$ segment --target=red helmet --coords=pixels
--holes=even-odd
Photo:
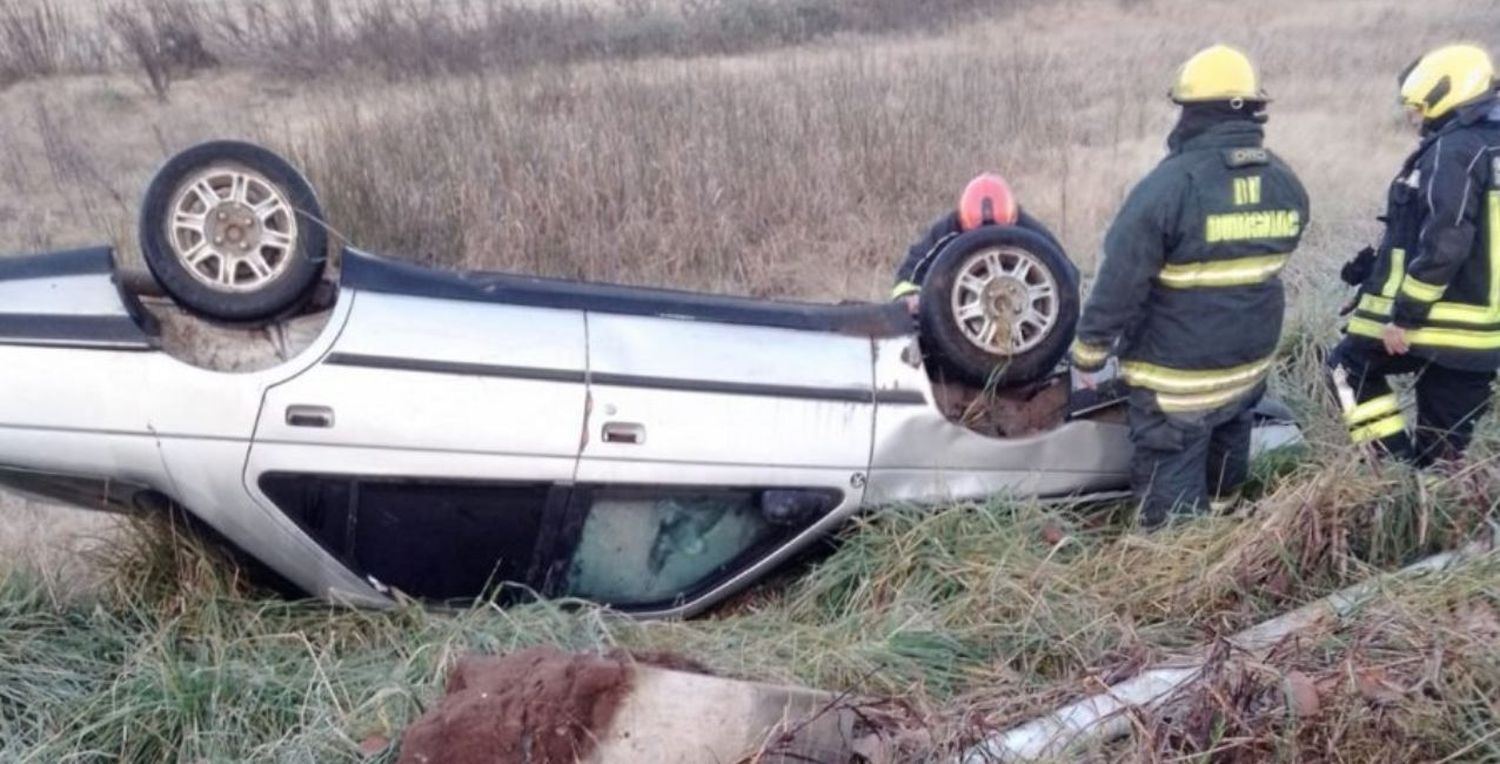
[[[984,225],[1014,225],[1019,215],[1018,204],[1007,181],[998,174],[986,173],[974,178],[964,190],[958,205],[958,218],[961,230],[966,232]]]

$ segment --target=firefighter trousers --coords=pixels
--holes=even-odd
[[[1336,397],[1353,395],[1353,407],[1340,398],[1346,424],[1355,443],[1375,443],[1387,454],[1421,467],[1460,459],[1472,440],[1476,424],[1491,408],[1492,386],[1496,371],[1468,371],[1444,367],[1412,355],[1391,356],[1379,345],[1366,340],[1345,338],[1332,350],[1328,360]],[[1415,374],[1416,427],[1413,433],[1387,376]]]
[[[1130,437],[1135,448],[1131,464],[1132,490],[1140,506],[1142,528],[1161,526],[1172,514],[1200,514],[1212,508],[1227,508],[1238,500],[1239,492],[1248,477],[1254,406],[1263,394],[1263,389],[1227,406],[1201,412],[1165,414],[1156,404],[1154,392],[1138,389],[1131,392],[1129,410]]]

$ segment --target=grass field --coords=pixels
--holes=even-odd
[[[1293,302],[1276,389],[1304,418],[1312,448],[1289,464],[1263,464],[1254,517],[1205,521],[1145,538],[1096,517],[1014,503],[891,512],[850,529],[831,558],[750,595],[715,617],[683,624],[636,624],[590,608],[544,604],[447,616],[421,612],[351,613],[274,600],[244,586],[217,558],[150,525],[131,528],[6,499],[0,503],[0,761],[359,761],[356,744],[374,734],[393,739],[432,696],[455,655],[550,642],[575,649],[672,647],[727,673],[904,697],[930,722],[933,756],[1177,652],[1471,536],[1497,503],[1496,427],[1486,425],[1470,472],[1429,488],[1399,469],[1361,466],[1319,397],[1314,349],[1336,337],[1337,265],[1372,237],[1386,182],[1413,142],[1393,104],[1394,75],[1427,45],[1456,38],[1500,45],[1500,13],[1493,1],[1086,0],[907,3],[880,0],[555,3],[361,0],[332,5],[266,2],[276,23],[231,35],[249,4],[113,3],[149,23],[137,29],[88,2],[0,1],[0,241],[12,252],[111,241],[132,258],[136,200],[156,165],[176,150],[211,137],[253,138],[295,156],[320,189],[334,227],[365,248],[428,262],[780,296],[881,300],[905,245],[977,170],[999,169],[1088,271],[1110,216],[1131,184],[1158,159],[1174,114],[1163,94],[1178,61],[1220,39],[1246,47],[1261,63],[1274,99],[1268,142],[1298,170],[1313,195],[1313,225],[1287,276]],[[1090,753],[1101,761],[1500,761],[1500,565],[1492,555],[1455,571],[1393,586],[1355,616],[1289,643],[1264,662],[1226,660],[1178,719],[1143,718],[1132,740]],[[170,32],[162,19],[181,19],[220,63],[200,69],[131,53],[130,41]],[[54,43],[19,46],[41,27]]]

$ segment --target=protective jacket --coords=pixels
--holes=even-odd
[[[910,247],[907,255],[897,270],[895,286],[892,293],[894,299],[919,292],[928,270],[946,245],[963,233],[957,212],[951,212],[939,218],[932,224],[924,236]],[[1061,246],[1051,232],[1035,218],[1020,209],[1016,225],[1042,235],[1061,252]]]
[[[1083,370],[1097,370],[1112,353],[1120,358],[1122,376],[1135,388],[1151,391],[1160,410],[1169,413],[1210,411],[1258,395],[1273,361],[1283,321],[1284,293],[1279,274],[1299,243],[1309,216],[1308,195],[1291,169],[1263,145],[1263,128],[1255,120],[1239,118],[1217,121],[1172,141],[1170,154],[1129,195],[1105,238],[1103,261],[1080,323],[1072,354],[1074,365]]]
[[[1377,343],[1387,322],[1407,329],[1413,355],[1449,368],[1485,372],[1500,368],[1500,101],[1493,96],[1458,110],[1449,121],[1429,133],[1403,165],[1389,192],[1384,234],[1373,266],[1364,276],[1357,307],[1346,328],[1352,340]]]

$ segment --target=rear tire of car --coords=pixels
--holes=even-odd
[[[301,307],[313,292],[326,266],[328,240],[320,205],[310,184],[291,164],[269,150],[247,143],[220,140],[195,146],[175,155],[159,170],[147,189],[139,220],[139,239],[144,261],[157,281],[177,303],[198,316],[230,323],[256,323],[288,316]]]
[[[965,233],[947,245],[927,273],[918,303],[922,345],[929,364],[973,386],[994,387],[1022,385],[1043,378],[1056,369],[1074,334],[1080,309],[1078,272],[1055,242],[1040,232],[1014,226],[987,226]]]

